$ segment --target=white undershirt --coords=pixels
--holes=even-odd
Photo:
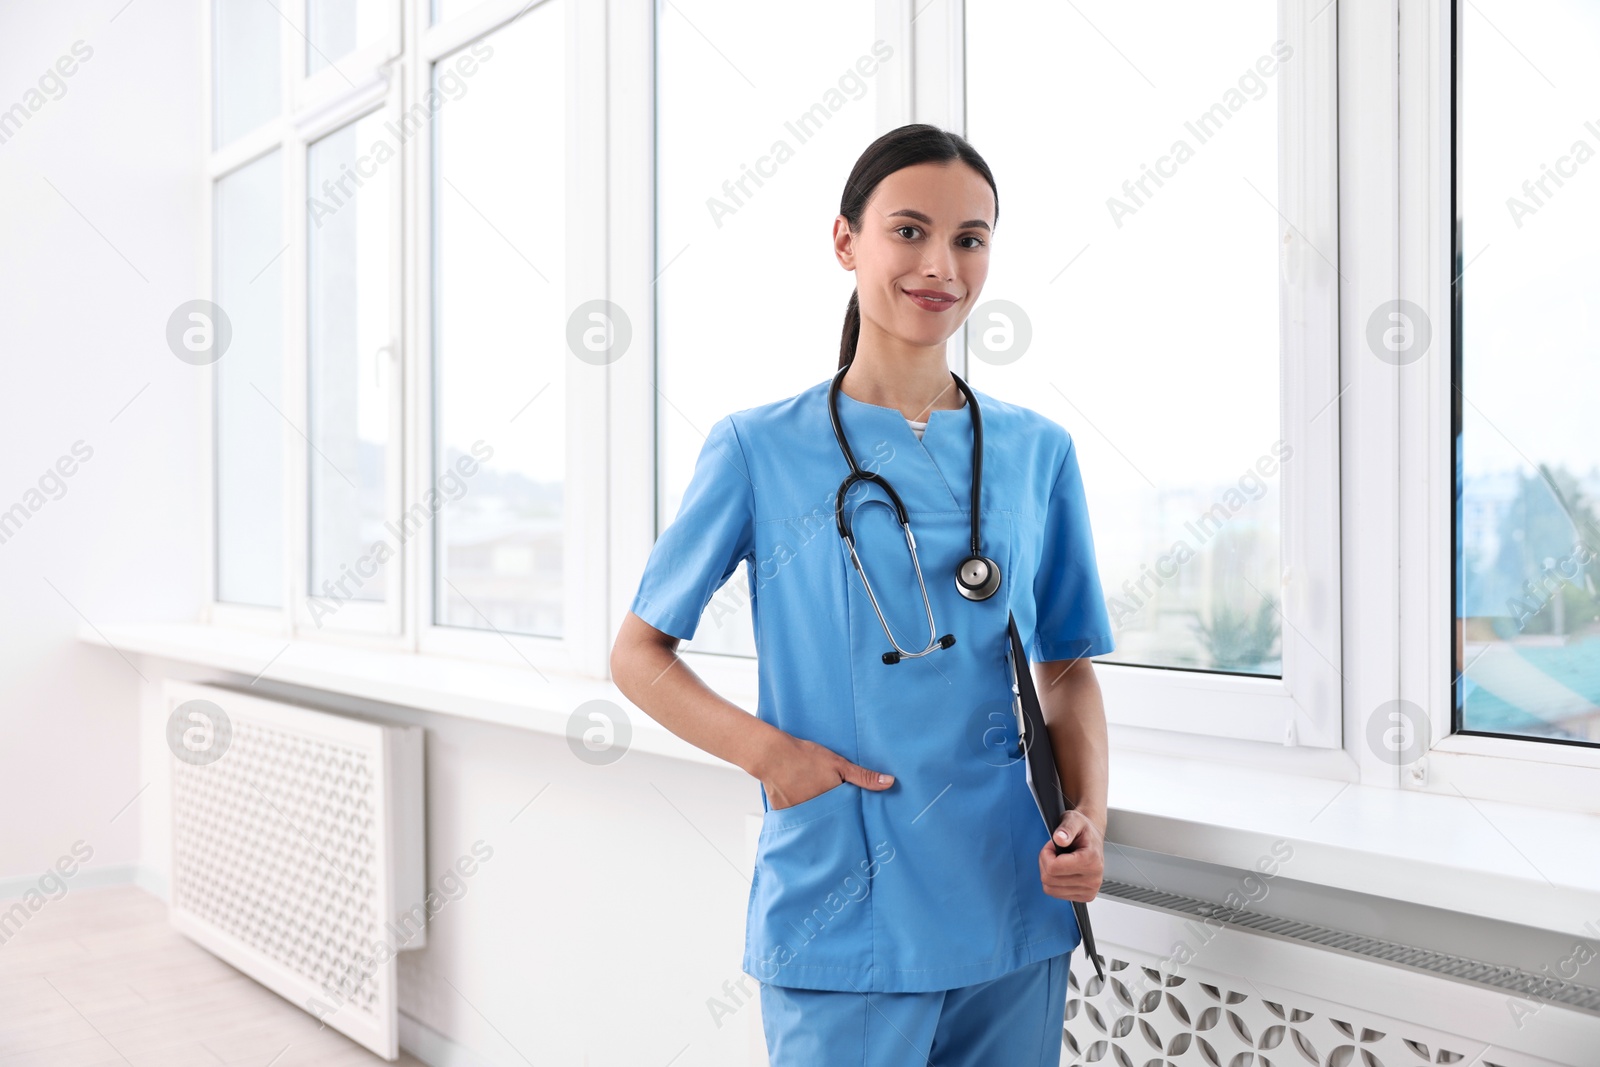
[[[914,420],[907,417],[907,421],[916,437],[921,440],[927,425],[927,420],[920,421]],[[963,398],[962,407],[965,407],[965,399]]]

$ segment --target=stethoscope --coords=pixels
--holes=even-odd
[[[918,658],[940,648],[948,649],[956,642],[953,633],[939,638],[906,509],[896,491],[882,475],[862,470],[849,447],[839,415],[837,397],[843,377],[850,367],[848,363],[833,377],[828,394],[829,412],[835,437],[850,469],[837,491],[835,505],[836,524],[877,616],[894,649],[883,654],[883,663],[892,665],[904,658]],[[844,502],[847,491],[857,481],[874,483],[882,487],[892,501],[897,518],[902,526],[919,585],[930,629],[930,642],[923,650],[914,652],[901,648],[891,632],[867,577],[855,546],[851,525],[844,516]],[[983,447],[981,413],[973,391],[952,371],[951,377],[964,395],[970,409],[973,432],[971,487],[971,554],[958,565],[955,574],[956,589],[968,600],[979,601],[987,599],[1000,587],[1001,575],[998,565],[980,552],[979,512]],[[883,501],[867,500],[862,505]]]

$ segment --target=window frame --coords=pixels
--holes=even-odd
[[[295,111],[311,110],[328,101],[334,101],[363,87],[365,78],[401,58],[403,43],[404,0],[385,0],[388,25],[383,35],[371,44],[341,56],[329,58],[329,65],[314,74],[306,74],[308,56],[312,47],[309,36],[311,18],[310,9],[315,0],[296,0],[293,4],[280,7],[285,23],[289,22],[288,10],[296,10],[303,24],[295,29],[296,61],[290,64],[288,72],[291,98]],[[360,72],[361,79],[352,86],[347,80],[349,71]]]
[[[540,636],[440,625],[435,622],[435,524],[431,523],[408,543],[408,566],[415,594],[408,602],[408,626],[418,652],[530,667],[543,678],[550,672],[605,678],[611,634],[603,598],[586,591],[606,589],[605,533],[609,511],[606,448],[596,449],[594,427],[608,427],[607,400],[610,369],[570,359],[566,371],[565,411],[567,460],[563,493],[563,635]],[[567,105],[563,127],[565,167],[566,284],[563,305],[569,314],[591,294],[607,293],[609,253],[598,257],[589,250],[607,243],[605,188],[624,179],[619,165],[607,155],[618,148],[616,136],[607,137],[605,22],[591,9],[573,0],[487,0],[450,20],[430,25],[428,0],[407,3],[416,50],[407,68],[408,101],[420,101],[431,88],[434,64],[548,3],[564,3]],[[408,501],[419,501],[434,483],[436,363],[433,347],[432,168],[435,126],[408,142],[408,275],[412,278],[407,353],[408,394],[418,398],[407,411]],[[640,352],[639,316],[635,315],[634,352]]]
[[[1456,45],[1463,0],[1428,0],[1415,6],[1425,17],[1398,22],[1399,86],[1398,167],[1391,171],[1397,198],[1398,294],[1430,310],[1433,349],[1398,376],[1398,424],[1396,433],[1399,596],[1398,695],[1417,704],[1428,717],[1430,743],[1423,757],[1401,767],[1375,767],[1373,777],[1415,791],[1524,803],[1536,796],[1544,806],[1588,811],[1600,789],[1600,747],[1454,731],[1454,538],[1454,458],[1451,451],[1454,330],[1454,129]]]
[[[290,526],[300,534],[289,542],[292,624],[297,635],[326,632],[402,639],[405,599],[403,553],[396,553],[383,564],[386,595],[382,602],[351,600],[338,602],[331,622],[318,626],[319,616],[311,610],[310,539],[314,517],[310,495],[310,466],[320,459],[311,448],[310,387],[312,370],[310,348],[310,252],[308,199],[310,150],[315,143],[373,115],[397,118],[401,99],[399,79],[368,82],[346,95],[338,107],[311,113],[292,125],[290,169],[294,184],[288,190],[297,225],[288,252],[293,299],[286,354],[291,365],[293,390],[285,394],[287,412],[307,436],[291,434],[288,460],[294,467],[294,491],[289,498]],[[404,304],[401,213],[398,207],[403,188],[403,164],[397,161],[384,165],[383,178],[388,182],[391,208],[388,229],[388,350],[387,441],[384,454],[385,519],[397,523],[401,515],[403,466],[401,440],[404,400],[401,367]]]
[[[279,113],[263,125],[208,153],[202,183],[205,297],[215,299],[215,186],[223,177],[277,150],[280,156],[280,231],[285,239],[282,300],[281,394],[286,418],[279,441],[283,452],[283,568],[280,606],[268,608],[218,600],[217,565],[215,363],[203,368],[202,407],[206,531],[204,623],[277,633],[287,638],[315,638],[379,647],[404,647],[405,574],[400,558],[386,563],[386,598],[382,604],[353,601],[342,604],[333,620],[318,628],[308,606],[309,499],[307,395],[309,367],[308,311],[307,164],[310,143],[370,114],[398,107],[401,87],[386,55],[399,41],[397,23],[381,48],[374,46],[338,60],[349,80],[303,105],[305,41],[287,16],[279,19]],[[402,470],[403,384],[399,373],[391,375],[388,402],[393,446],[386,448],[386,509],[392,516],[399,511]],[[390,324],[394,345],[403,347],[402,314],[404,303],[401,215],[396,208],[390,219]],[[214,0],[201,0],[206,77],[201,122],[211,130],[215,105]],[[398,206],[404,183],[400,162],[388,167],[392,203]],[[398,348],[390,357],[396,372],[401,367]],[[358,69],[358,59],[371,65]]]
[[[205,299],[216,300],[216,184],[227,175],[278,150],[280,235],[291,234],[292,216],[287,193],[289,177],[286,146],[291,90],[283,74],[285,50],[291,48],[292,28],[279,20],[279,112],[259,127],[219,146],[216,137],[217,87],[217,33],[216,0],[201,0],[203,87],[199,119],[207,151],[198,189],[203,207],[200,239],[201,281]],[[201,472],[205,522],[202,587],[207,592],[200,619],[205,624],[288,635],[287,611],[291,601],[287,568],[291,565],[287,551],[282,563],[280,606],[273,608],[222,601],[218,596],[217,455],[216,363],[201,367],[200,407]],[[289,284],[286,279],[282,291],[285,329],[289,322]],[[290,428],[284,427],[279,441],[287,463]],[[293,534],[285,507],[283,545],[290,545]],[[287,502],[290,489],[286,473],[281,489]]]
[[[1108,722],[1141,743],[1157,743],[1157,734],[1200,735],[1239,742],[1270,761],[1273,750],[1288,747],[1336,751],[1342,747],[1338,586],[1340,535],[1337,522],[1339,495],[1339,429],[1336,412],[1339,346],[1337,54],[1334,19],[1322,12],[1323,0],[1280,0],[1280,36],[1296,42],[1295,62],[1282,68],[1278,107],[1279,179],[1275,197],[1285,249],[1278,272],[1282,304],[1279,427],[1293,457],[1280,467],[1282,674],[1279,678],[1096,662]],[[965,71],[957,65],[949,75],[961,88]],[[1291,262],[1299,284],[1284,281]],[[957,371],[965,373],[965,344]],[[955,128],[966,129],[964,110]]]
[[[207,595],[201,621],[214,625],[286,634],[285,606],[291,603],[287,568],[291,566],[287,551],[280,563],[284,569],[280,577],[280,607],[266,607],[219,599],[219,526],[216,481],[218,474],[217,447],[219,426],[216,399],[217,363],[200,367],[201,474],[205,505],[202,509],[205,528],[203,587]],[[215,152],[203,176],[205,215],[202,227],[202,276],[206,299],[216,300],[216,185],[226,176],[278,152],[280,235],[289,220],[285,150],[280,141],[255,138],[248,151],[230,151],[219,161]],[[289,427],[282,426],[278,444],[286,464],[290,452]],[[283,515],[282,543],[288,547],[293,532],[287,513]],[[288,315],[287,280],[281,290],[280,314]],[[279,490],[288,493],[288,476],[286,471]]]

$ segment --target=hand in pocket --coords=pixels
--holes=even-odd
[[[768,759],[768,770],[760,776],[773,811],[791,807],[816,797],[845,781],[867,789],[884,790],[893,784],[893,777],[855,764],[822,745],[784,733]]]

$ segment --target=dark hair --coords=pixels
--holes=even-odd
[[[986,180],[995,194],[996,225],[998,220],[998,194],[990,168],[978,152],[962,136],[929,124],[915,123],[901,126],[879,137],[859,157],[846,183],[839,211],[846,219],[852,233],[859,233],[865,205],[884,177],[907,167],[924,163],[946,163],[958,159],[972,168]],[[853,291],[848,302],[842,334],[838,368],[844,368],[854,357],[860,330],[858,293]]]

